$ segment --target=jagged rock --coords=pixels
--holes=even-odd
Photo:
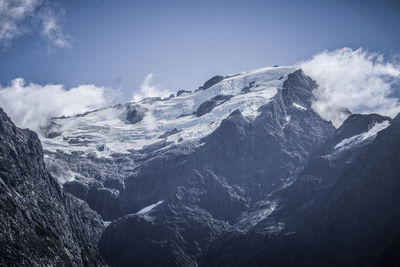
[[[45,168],[41,144],[36,134],[30,130],[17,128],[0,108],[0,250],[0,265],[13,266],[100,266],[105,264],[97,252],[97,244],[103,229],[103,224],[99,216],[88,207],[83,201],[79,200],[64,192]]]
[[[179,96],[185,93],[191,93],[191,91],[181,90],[180,89],[177,93],[177,96]]]
[[[64,183],[63,187],[66,191],[80,199],[85,200],[87,199],[87,197],[89,190],[89,185],[83,182],[74,180],[76,181],[72,181]]]
[[[120,209],[120,205],[118,200],[119,194],[119,190],[123,190],[124,188],[119,180],[107,180],[105,183],[107,187],[103,187],[102,185],[97,183],[87,184],[83,182],[79,181],[73,181],[64,183],[64,189],[69,193],[85,201],[89,204],[90,208],[96,211],[101,215],[104,220],[111,220],[119,217],[121,213]]]
[[[383,266],[394,266],[398,264],[400,228],[400,209],[396,203],[400,200],[398,192],[400,185],[399,175],[400,171],[400,124],[392,120],[392,124],[375,135],[368,136],[362,143],[340,152],[323,149],[316,153],[294,183],[276,194],[282,200],[277,211],[256,225],[247,233],[235,231],[223,234],[212,243],[207,252],[202,257],[201,266],[260,266],[265,264],[307,266]],[[390,118],[374,114],[370,115],[352,115],[326,143],[331,144],[333,140],[339,141],[348,134],[360,134],[371,129],[371,123],[382,123]],[[328,150],[335,155],[326,155]],[[324,144],[323,148],[333,146]]]
[[[227,224],[221,221],[216,220],[207,212],[195,206],[177,205],[170,202],[165,202],[147,211],[142,213],[126,216],[113,223],[106,228],[99,245],[100,250],[105,259],[113,265],[118,266],[197,266],[197,259],[201,254],[207,245],[220,233],[227,228]]]
[[[308,109],[311,108],[311,104],[313,100],[313,96],[312,91],[318,87],[317,83],[309,77],[305,75],[303,71],[300,69],[288,75],[288,78],[283,82],[283,87],[287,89],[282,91],[282,97],[284,102],[287,107],[295,103],[304,107]]]
[[[227,101],[233,97],[232,95],[218,95],[206,101],[201,104],[198,108],[195,113],[198,117],[202,116],[205,114],[206,114],[213,110],[212,109],[221,104],[222,104]]]

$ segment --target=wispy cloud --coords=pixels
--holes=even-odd
[[[50,44],[50,48],[61,48],[71,46],[71,37],[63,32],[61,25],[61,20],[65,13],[61,6],[56,5],[50,1],[44,0],[0,0],[0,47],[7,48],[11,46],[14,39],[30,32],[37,32]]]
[[[11,81],[9,85],[4,87],[0,86],[0,105],[5,111],[19,127],[28,128],[40,132],[40,128],[46,125],[51,117],[60,116],[64,115],[68,116],[110,105],[118,95],[118,92],[104,87],[99,87],[90,84],[86,85],[82,85],[66,90],[63,85],[57,84],[40,85],[33,83],[26,83],[23,78],[18,78]]]
[[[163,88],[163,86],[159,84],[154,84],[153,80],[154,74],[152,73],[148,73],[150,74],[147,74],[141,85],[140,91],[138,93],[134,93],[132,99],[132,101],[136,102],[142,100],[143,98],[150,97],[159,97],[163,98],[164,97],[168,97],[171,93],[171,92]]]
[[[400,65],[393,60],[387,60],[381,55],[376,53],[372,53],[362,49],[353,50],[349,48],[343,48],[332,51],[325,51],[314,56],[308,61],[301,63],[302,69],[309,75],[316,80],[319,86],[314,92],[315,98],[313,105],[314,110],[324,118],[332,121],[335,126],[340,126],[347,116],[343,111],[343,108],[347,108],[353,113],[377,113],[394,117],[400,110],[400,104],[398,98],[393,96],[394,90],[394,84],[400,82]]]

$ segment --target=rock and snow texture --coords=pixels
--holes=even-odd
[[[146,207],[137,212],[136,215],[148,213],[150,211],[154,208],[163,203],[164,201],[165,200],[160,200],[162,201],[159,201],[156,203]]]
[[[53,119],[47,133],[51,138],[43,138],[42,142],[45,149],[53,152],[60,150],[69,153],[76,151],[82,151],[87,155],[95,153],[99,157],[107,157],[114,153],[126,153],[130,150],[138,150],[164,139],[172,144],[188,141],[196,142],[213,132],[230,113],[238,108],[245,117],[254,118],[259,114],[259,108],[269,102],[272,97],[280,90],[287,75],[296,70],[290,67],[276,67],[274,68],[265,68],[224,78],[211,86],[192,93],[187,93],[168,99],[145,99],[139,102],[113,106],[73,117]],[[175,133],[161,137],[165,133],[170,133],[174,129]],[[245,92],[241,90],[247,88]]]
[[[108,221],[113,221],[107,228],[100,245],[103,256],[112,264],[157,265],[161,262],[173,260],[172,266],[197,266],[199,258],[213,239],[224,231],[235,231],[246,232],[274,215],[280,204],[273,193],[281,188],[288,182],[287,178],[295,176],[306,162],[315,146],[322,143],[334,130],[332,124],[324,120],[311,109],[312,91],[317,84],[300,70],[279,67],[264,69],[245,74],[220,79],[193,93],[188,93],[166,100],[145,100],[137,105],[145,106],[145,114],[142,120],[135,120],[135,124],[123,125],[137,131],[146,120],[147,112],[154,110],[151,114],[154,120],[154,139],[147,139],[151,145],[137,150],[122,150],[104,157],[101,150],[96,156],[87,156],[85,151],[91,144],[72,143],[76,149],[83,149],[82,153],[72,152],[49,151],[47,165],[52,166],[56,162],[77,173],[75,180],[64,184],[64,188],[85,200]],[[267,226],[263,231],[267,233],[277,233],[285,229],[285,223],[278,221]],[[192,138],[186,136],[188,129],[192,132],[197,128],[201,130],[205,124],[207,129]],[[179,107],[190,102],[197,103],[186,110],[171,108],[180,102]],[[146,258],[147,249],[155,251],[160,258]],[[161,131],[156,129],[165,122],[171,123]],[[184,126],[176,123],[182,120],[190,122]],[[79,118],[98,115],[93,112]],[[161,113],[154,113],[162,107],[166,109]],[[306,108],[306,110],[295,107],[294,103]],[[142,131],[142,135],[152,133]]]
[[[105,265],[97,250],[97,243],[104,229],[103,223],[99,215],[90,209],[86,203],[65,192],[45,168],[42,149],[38,136],[30,130],[17,128],[0,107],[0,244],[0,266],[101,266]]]
[[[293,106],[299,109],[306,110],[308,109],[296,103],[293,103]]]
[[[390,125],[390,121],[389,120],[385,120],[385,121],[378,123],[374,124],[369,130],[360,134],[347,138],[343,140],[335,146],[335,149],[345,149],[350,147],[351,145],[363,142],[364,141],[369,138],[374,137],[381,131],[388,127]]]
[[[279,199],[277,208],[270,214],[267,208],[265,218],[254,225],[250,224],[252,220],[251,212],[247,217],[251,228],[246,231],[231,231],[216,238],[201,257],[200,266],[262,266],[270,264],[278,266],[397,266],[400,259],[400,232],[399,228],[400,218],[399,196],[400,180],[400,113],[394,120],[377,114],[362,115],[353,113],[327,140],[322,146],[318,146],[313,155],[291,185],[274,193],[275,199]],[[326,154],[336,150],[335,146],[342,141],[347,142],[354,137],[349,148],[326,157]]]
[[[355,266],[375,265],[381,254],[388,253],[385,260],[398,257],[391,247],[399,247],[399,166],[400,114],[395,120],[376,114],[363,115],[353,114],[337,129],[312,110],[312,93],[319,85],[302,71],[284,67],[259,69],[233,76],[215,76],[194,92],[180,92],[178,97],[163,99],[153,98],[85,113],[74,117],[53,119],[45,131],[46,167],[63,185],[64,190],[85,201],[107,221],[99,246],[101,254],[111,266],[263,266],[270,263],[274,265]],[[0,174],[10,166],[5,165]]]

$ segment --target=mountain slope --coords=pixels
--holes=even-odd
[[[99,216],[91,210],[83,201],[79,200],[64,192],[53,177],[49,175],[44,165],[42,147],[36,134],[30,130],[16,128],[4,112],[0,109],[0,243],[0,265],[9,266],[101,266],[105,264],[97,252],[97,243],[103,229],[103,224]]]
[[[399,149],[400,125],[397,118],[393,121],[389,118],[374,114],[370,115],[352,115],[321,148],[302,171],[293,185],[276,194],[282,199],[280,207],[266,219],[257,224],[247,233],[231,231],[224,234],[214,241],[207,253],[203,255],[203,266],[262,266],[266,264],[306,266],[380,266],[380,262],[385,262],[386,266],[398,266],[396,254],[398,246],[400,210],[397,204],[399,200],[400,179]],[[347,147],[338,146],[343,140],[347,140]],[[382,124],[387,128],[381,126],[379,132],[373,129]]]

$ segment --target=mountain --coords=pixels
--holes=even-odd
[[[162,260],[154,257],[146,258],[146,265],[156,265],[160,262],[168,262],[167,266],[197,266],[199,258],[211,242],[224,231],[228,231],[232,225],[239,224],[246,228],[268,216],[277,204],[276,200],[269,197],[271,193],[287,184],[300,170],[316,145],[324,142],[324,137],[333,133],[334,127],[311,110],[310,105],[311,90],[317,85],[300,70],[288,75],[281,88],[273,98],[259,110],[259,115],[254,119],[245,118],[240,110],[233,111],[214,132],[202,140],[203,144],[191,153],[183,156],[169,152],[164,156],[146,162],[135,177],[130,178],[125,181],[126,188],[124,192],[139,192],[140,196],[147,188],[163,194],[163,202],[144,214],[128,215],[111,224],[104,233],[100,243],[100,249],[106,260],[119,266],[134,264],[141,265],[143,258],[138,255],[134,257],[137,247],[146,244],[152,244],[152,253],[162,256]],[[143,227],[150,228],[147,232],[157,232],[153,235],[146,235],[145,241],[134,238]],[[161,231],[169,231],[170,238],[157,233]],[[244,226],[243,217],[251,219]],[[133,195],[129,201],[135,201],[137,196]]]
[[[359,266],[392,266],[399,262],[400,236],[399,184],[400,172],[399,165],[400,116],[393,119],[377,114],[349,114],[347,120],[337,129],[313,110],[313,92],[319,85],[300,69],[277,66],[229,76],[214,76],[193,92],[182,90],[167,98],[147,98],[137,102],[121,104],[69,117],[53,118],[43,130],[44,158],[47,170],[62,186],[60,192],[74,200],[78,198],[101,216],[107,226],[93,241],[102,257],[111,266]],[[76,228],[90,230],[79,223]]]
[[[97,244],[104,228],[101,218],[89,208],[86,203],[64,192],[56,181],[47,171],[43,159],[43,152],[38,136],[30,130],[17,128],[0,107],[0,217],[1,221],[0,228],[0,266],[101,266],[105,265],[97,250]]]
[[[46,151],[46,164],[55,177],[61,177],[65,190],[84,200],[106,220],[115,220],[104,233],[100,243],[100,250],[106,261],[117,264],[155,265],[168,259],[175,264],[195,266],[204,250],[215,238],[249,213],[255,223],[265,217],[278,203],[269,194],[291,183],[307,162],[313,150],[334,132],[335,128],[311,109],[312,91],[318,85],[300,70],[284,67],[274,67],[227,77],[209,82],[194,93],[183,93],[178,97],[163,99],[146,99],[138,103],[119,105],[73,117],[53,119],[53,126],[48,129],[49,133],[59,132],[58,136],[43,140]],[[148,245],[158,257],[139,257]],[[135,214],[142,209],[156,203],[161,203],[145,213]],[[157,234],[136,238],[143,231]],[[163,235],[175,237],[165,244],[164,240],[169,240]]]
[[[309,162],[303,169],[294,183],[289,187],[276,193],[275,197],[281,199],[279,207],[273,214],[256,225],[246,233],[235,230],[226,233],[213,242],[203,259],[203,266],[259,266],[265,263],[280,265],[317,266],[397,266],[399,262],[398,254],[399,220],[400,210],[398,206],[400,183],[399,146],[400,126],[398,116],[395,120],[375,114],[369,115],[351,115],[320,148],[311,158]]]

